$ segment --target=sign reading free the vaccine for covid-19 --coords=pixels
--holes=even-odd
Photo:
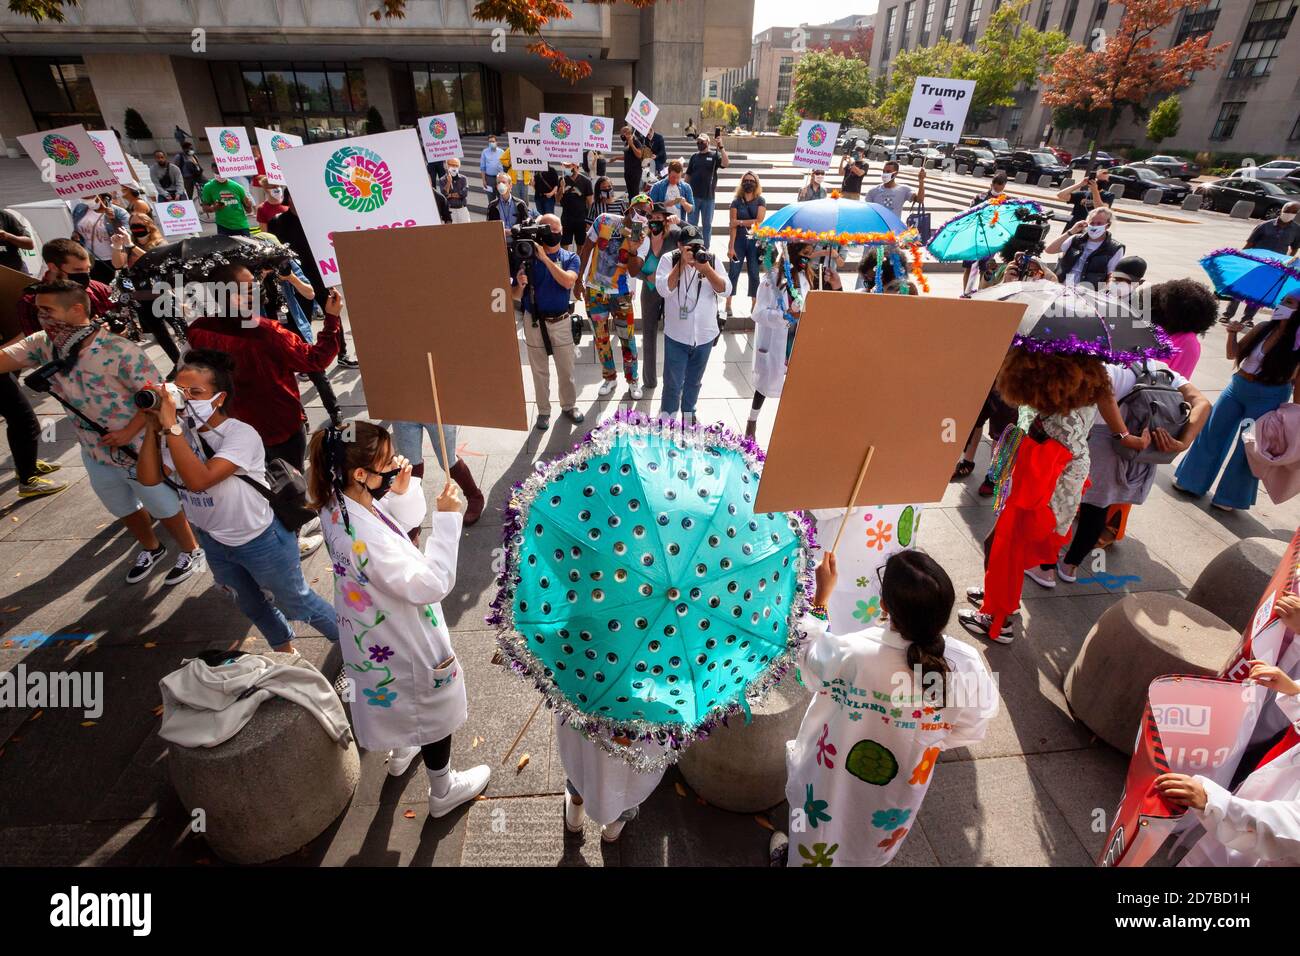
[[[959,141],[974,93],[975,81],[944,78],[918,77],[915,82],[907,116],[901,131],[901,137],[953,143]]]
[[[396,228],[441,224],[426,167],[419,135],[414,128],[298,147],[280,154],[280,163],[313,254],[326,287],[341,284],[332,238],[336,232]]]

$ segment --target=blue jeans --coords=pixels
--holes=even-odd
[[[250,237],[251,233],[250,229],[246,227],[242,229],[234,229],[217,224],[216,226],[217,234],[224,236],[237,236]]]
[[[1292,393],[1291,384],[1267,385],[1248,381],[1235,373],[1213,406],[1209,420],[1176,470],[1177,485],[1190,492],[1201,496],[1208,491],[1226,457],[1228,462],[1212,499],[1214,503],[1238,509],[1249,509],[1256,501],[1258,481],[1251,472],[1240,437],[1242,423],[1249,419],[1255,419],[1288,401]]]
[[[688,215],[688,221],[690,225],[700,226],[706,247],[711,241],[713,220],[716,201],[714,197],[702,198],[697,197],[695,206]]]
[[[736,259],[727,261],[727,270],[734,294],[738,292],[737,280],[742,267],[746,269],[748,280],[748,293],[751,298],[756,298],[759,282],[759,251],[757,243],[747,234],[737,236],[734,245]]]
[[[291,641],[294,636],[289,620],[304,620],[332,642],[339,638],[336,613],[332,606],[310,588],[302,574],[297,537],[275,519],[257,538],[238,546],[224,545],[200,528],[194,528],[216,582],[225,589],[231,591],[241,612],[252,621],[274,649]]]
[[[433,448],[435,458],[442,463],[444,470],[449,470],[450,465],[442,460],[441,450],[437,432],[437,425],[394,421],[391,425],[394,445],[396,453],[406,458],[414,465],[423,463],[423,433],[427,432]],[[457,431],[455,425],[443,424],[443,433],[448,455],[452,460],[450,464],[454,465],[457,459],[456,446]]]
[[[555,209],[555,199],[551,197],[536,196],[536,206],[539,215],[545,215],[554,213]]]
[[[664,342],[663,389],[660,413],[664,415],[674,415],[680,410],[685,413],[694,413],[701,388],[703,374],[716,338],[708,343],[694,346],[683,344],[665,335]]]

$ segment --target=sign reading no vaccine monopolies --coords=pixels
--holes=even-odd
[[[906,119],[900,134],[904,137],[954,143],[959,140],[973,96],[975,81],[944,78],[917,77]]]

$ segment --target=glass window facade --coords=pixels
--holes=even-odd
[[[363,70],[360,66],[334,62],[264,61],[225,62],[211,63],[213,80],[224,121],[281,130],[303,136],[308,143],[365,134],[365,114],[368,108]]]
[[[881,63],[884,64],[888,62],[892,54],[893,41],[897,22],[898,7],[892,7],[887,11],[886,18],[886,25],[885,34],[882,43],[882,48]]]
[[[965,30],[963,36],[963,42],[968,45],[974,44],[976,37],[980,18],[982,11],[982,0],[972,0]]]
[[[1052,0],[1043,0],[1039,13],[1037,24],[1037,30],[1046,32],[1052,8]]]
[[[942,37],[946,39],[952,38],[955,21],[956,9],[956,0],[944,0],[945,4],[944,8],[942,32]]]
[[[499,74],[479,63],[431,62],[393,63],[391,74],[393,91],[399,122],[405,125],[414,125],[421,116],[451,112],[456,114],[461,134],[499,132],[504,128]]]
[[[1173,45],[1178,45],[1187,40],[1196,38],[1213,32],[1220,14],[1220,0],[1208,0],[1198,6],[1185,11],[1181,19],[1176,37]]]
[[[1226,102],[1222,104],[1219,115],[1211,133],[1211,139],[1218,140],[1228,140],[1232,137],[1246,105],[1244,101],[1239,102]]]
[[[935,0],[926,0],[922,29],[918,39],[918,46],[927,46],[932,33],[935,3]]]
[[[904,50],[908,49],[909,38],[913,33],[915,17],[915,0],[908,0],[904,8],[905,12],[903,25],[898,46],[899,50]]]
[[[124,115],[105,120],[101,113],[82,57],[65,57],[14,57],[12,61],[18,82],[38,130],[81,124],[94,129],[101,129],[113,124],[122,130]]]

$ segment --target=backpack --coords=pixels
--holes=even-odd
[[[1167,369],[1151,369],[1144,360],[1139,367],[1136,363],[1130,367],[1137,375],[1137,382],[1131,391],[1118,403],[1127,428],[1133,435],[1139,435],[1145,430],[1163,428],[1174,438],[1179,439],[1190,418],[1190,404],[1173,384],[1175,374]],[[1178,452],[1162,452],[1153,443],[1141,451],[1133,451],[1115,441],[1115,452],[1122,460],[1156,464],[1168,464],[1177,457]]]

